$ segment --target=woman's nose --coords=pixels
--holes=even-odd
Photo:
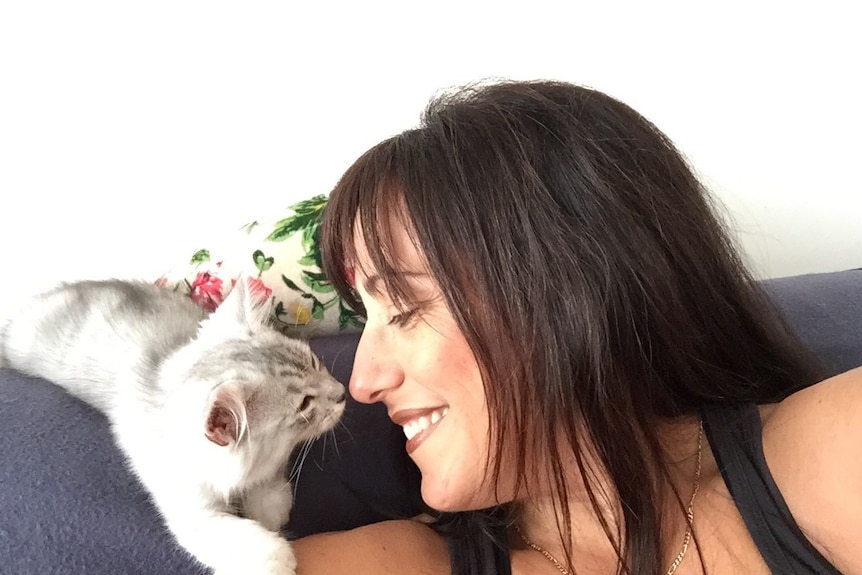
[[[374,332],[366,327],[360,338],[355,357],[349,384],[349,390],[354,399],[362,403],[373,403],[381,401],[389,390],[396,388],[403,382],[404,374],[401,365],[397,359],[397,355],[392,352],[383,338],[375,337]]]

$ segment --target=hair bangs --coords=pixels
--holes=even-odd
[[[373,147],[360,157],[344,174],[330,194],[325,208],[322,235],[322,248],[325,273],[336,291],[350,308],[365,316],[365,308],[355,288],[355,271],[361,271],[364,276],[376,275],[382,283],[382,288],[395,305],[400,308],[413,299],[412,291],[403,273],[403,265],[399,261],[396,246],[394,221],[406,225],[409,238],[421,253],[416,239],[411,217],[405,206],[402,186],[397,177],[398,147],[396,138],[390,138]]]

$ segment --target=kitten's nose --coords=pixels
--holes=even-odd
[[[336,403],[343,403],[346,399],[346,390],[342,389],[335,397],[334,400]]]

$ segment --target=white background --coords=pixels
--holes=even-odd
[[[424,104],[438,89],[488,77],[562,79],[597,87],[631,104],[669,134],[726,207],[745,254],[758,276],[771,277],[862,266],[862,191],[858,171],[862,129],[859,20],[852,2],[789,3],[785,2],[557,2],[379,2],[278,2],[168,1],[44,2],[28,0],[0,5],[0,301],[63,280],[85,277],[154,277],[179,263],[209,238],[224,237],[252,219],[268,217],[297,200],[327,191],[356,156],[381,139],[414,125]]]

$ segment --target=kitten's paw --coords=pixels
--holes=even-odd
[[[284,548],[273,554],[267,559],[266,564],[262,573],[269,575],[295,575],[297,566],[295,556],[292,549],[288,543]]]

